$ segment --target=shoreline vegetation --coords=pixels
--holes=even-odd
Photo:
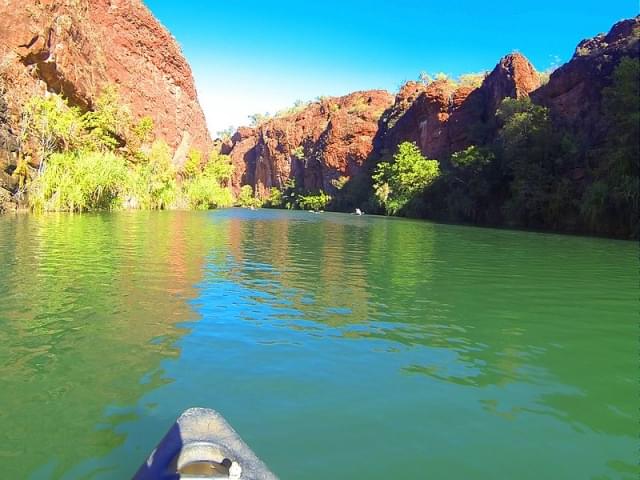
[[[550,108],[534,103],[527,95],[517,99],[507,97],[500,103],[492,122],[497,126],[495,139],[482,144],[472,145],[441,160],[427,159],[413,142],[398,143],[394,152],[387,153],[364,166],[369,172],[353,178],[343,177],[332,182],[332,191],[308,191],[298,186],[295,179],[289,179],[281,189],[272,188],[265,200],[252,199],[255,206],[316,210],[351,211],[359,207],[370,213],[425,219],[449,223],[635,239],[640,236],[640,191],[639,170],[640,107],[637,82],[640,77],[640,63],[637,58],[623,57],[612,73],[610,86],[603,88],[601,117],[607,129],[604,142],[596,148],[589,147],[580,134],[554,122]],[[292,149],[291,155],[301,162],[308,160],[303,147]],[[243,186],[242,198],[251,203],[251,186]]]
[[[128,107],[121,104],[117,88],[108,85],[98,98],[94,109],[83,113],[76,107],[71,107],[61,95],[50,94],[45,97],[34,96],[25,104],[20,121],[18,163],[12,174],[17,184],[15,196],[19,203],[35,212],[80,212],[101,210],[186,208],[199,209],[231,206],[234,201],[231,189],[232,166],[228,157],[213,151],[206,155],[195,149],[190,150],[181,165],[177,165],[174,152],[162,138],[154,138],[154,123],[148,116],[134,121]]]
[[[425,158],[414,143],[404,142],[370,166],[370,172],[356,179],[346,177],[333,180],[331,191],[307,191],[290,178],[280,188],[272,187],[267,198],[257,198],[252,185],[242,185],[234,195],[232,184],[233,165],[229,156],[221,154],[219,148],[206,153],[192,148],[184,159],[177,159],[169,144],[154,135],[154,123],[148,116],[135,121],[128,106],[122,104],[116,86],[106,86],[92,109],[83,113],[59,95],[34,96],[25,104],[20,120],[18,163],[12,174],[17,186],[14,196],[19,205],[35,212],[82,212],[104,210],[208,209],[235,206],[312,210],[352,211],[357,207],[371,213],[427,219],[444,222],[637,238],[639,193],[637,164],[639,125],[637,81],[640,71],[638,59],[623,58],[614,71],[611,86],[603,90],[603,116],[610,126],[609,139],[596,153],[590,165],[577,164],[580,138],[554,126],[548,108],[532,103],[529,97],[504,99],[496,112],[497,138],[487,145],[472,145],[441,161]],[[575,183],[566,176],[570,171],[578,171],[592,181]],[[301,145],[290,152],[298,161],[306,162],[304,149]],[[296,104],[291,111],[298,112],[304,105]]]

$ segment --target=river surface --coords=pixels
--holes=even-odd
[[[638,374],[638,246],[632,242],[432,224],[425,222],[337,214],[235,209],[212,212],[130,212],[109,214],[1,217],[0,222],[0,468],[4,479],[125,479],[131,476],[179,414],[192,405],[218,409],[271,469],[283,479],[638,479]]]

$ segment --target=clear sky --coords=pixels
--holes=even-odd
[[[615,22],[638,14],[638,0],[546,0],[528,1],[500,0],[492,1],[470,0],[324,0],[315,2],[307,0],[225,0],[145,0],[146,4],[177,39],[193,69],[200,98],[212,134],[229,126],[248,124],[247,116],[253,113],[273,112],[292,105],[296,99],[310,100],[322,95],[342,95],[353,91],[379,88],[395,91],[407,79],[416,79],[420,71],[443,72],[453,75],[492,69],[502,56],[513,51],[522,52],[540,71],[569,59],[580,40],[608,30]]]

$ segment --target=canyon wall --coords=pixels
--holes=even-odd
[[[367,159],[381,156],[393,151],[398,144],[405,141],[414,141],[428,158],[445,159],[452,153],[473,144],[483,143],[495,133],[495,112],[502,100],[507,97],[518,98],[529,94],[540,85],[539,75],[527,59],[519,53],[505,56],[479,87],[461,86],[449,80],[437,80],[427,85],[417,82],[407,82],[395,97],[384,91],[357,92],[343,97],[325,99],[311,104],[297,113],[269,120],[254,128],[239,128],[224,153],[229,153],[235,167],[234,186],[253,185],[258,196],[265,197],[270,187],[280,187],[290,178],[295,178],[297,185],[310,191],[321,190],[335,194],[334,182],[342,177],[350,179],[360,174]]]
[[[164,139],[173,147],[187,148],[192,145],[206,151],[211,147],[211,140],[197,95],[191,71],[176,41],[140,0],[1,0],[0,5],[0,96],[0,165],[4,175],[10,172],[14,162],[15,138],[19,129],[19,117],[25,102],[34,95],[44,95],[46,91],[62,94],[71,104],[85,110],[91,109],[97,97],[107,84],[117,85],[122,102],[128,104],[135,119],[148,115],[154,120],[156,136]]]
[[[405,141],[415,142],[425,156],[446,163],[451,154],[472,145],[484,145],[493,142],[500,126],[495,114],[503,99],[530,96],[533,102],[548,107],[554,123],[561,128],[566,128],[589,145],[603,143],[607,129],[602,112],[602,92],[611,82],[612,72],[623,57],[638,58],[639,17],[618,22],[608,33],[580,42],[572,59],[552,73],[548,82],[541,86],[541,76],[523,54],[513,53],[505,56],[478,86],[469,86],[442,79],[426,84],[419,82],[406,82],[392,101],[386,91],[359,92],[350,96],[328,99],[313,103],[297,114],[270,120],[255,128],[240,128],[224,151],[231,155],[237,172],[233,180],[235,188],[245,184],[255,186],[257,194],[264,197],[270,186],[281,187],[288,178],[299,178],[298,185],[310,190],[322,189],[335,194],[330,182],[341,175],[351,179],[361,174],[370,175],[372,166],[380,159],[392,155],[398,144]],[[304,149],[303,161],[291,153],[299,147]]]
[[[393,97],[385,91],[376,90],[353,93],[343,97],[322,99],[312,103],[295,113],[271,119],[253,128],[240,128],[231,139],[231,144],[223,149],[223,153],[229,153],[235,166],[233,183],[236,188],[246,184],[254,186],[257,194],[262,197],[267,196],[271,187],[281,187],[290,179],[295,179],[298,186],[309,191],[334,191],[336,182],[357,175],[373,150],[374,138],[379,130],[379,121],[385,111],[392,105]]]

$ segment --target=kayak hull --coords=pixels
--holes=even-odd
[[[277,478],[243,441],[235,431],[217,411],[204,408],[191,408],[180,416],[134,476],[134,480],[159,480],[199,478],[225,478],[241,480],[276,480]]]

